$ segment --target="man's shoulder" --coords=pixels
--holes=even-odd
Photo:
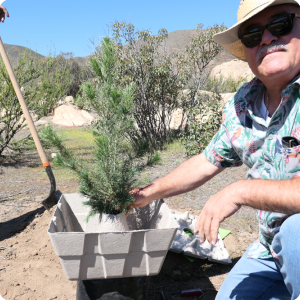
[[[244,118],[243,116],[246,116],[249,105],[253,105],[252,101],[255,95],[261,87],[262,82],[255,77],[250,81],[245,83],[239,89],[226,103],[223,110],[223,121],[228,121],[229,119],[230,123],[235,122],[235,121],[240,124]]]
[[[244,84],[238,91],[231,96],[225,104],[224,108],[224,112],[229,113],[234,113],[235,111],[235,107],[237,106],[241,106],[243,103],[246,107],[246,101],[247,103],[246,97],[245,97],[247,93],[247,88],[243,87],[247,84]]]
[[[237,103],[247,102],[248,98],[247,100],[248,96],[249,96],[255,92],[261,87],[262,82],[256,77],[254,77],[251,81],[244,83],[238,90],[229,100],[227,103],[228,103],[228,106],[233,106]]]

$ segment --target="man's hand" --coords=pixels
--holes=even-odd
[[[9,14],[7,10],[4,6],[0,5],[0,22],[4,23],[5,19],[5,16],[9,17]]]
[[[235,189],[235,184],[231,184],[224,189],[213,196],[207,201],[198,218],[195,227],[195,233],[199,232],[200,242],[202,243],[207,239],[209,243],[213,245],[217,243],[218,231],[220,224],[225,218],[229,217],[239,210],[241,206],[239,203],[239,199],[236,188]]]
[[[153,199],[150,197],[145,197],[145,195],[143,193],[144,190],[150,187],[148,186],[144,187],[141,187],[133,189],[130,193],[134,197],[135,201],[133,205],[132,204],[129,210],[126,214],[126,218],[128,216],[133,209],[133,208],[142,207],[143,207],[150,203]]]
[[[151,185],[149,186],[136,188],[131,191],[131,195],[133,196],[135,200],[134,207],[143,207],[149,204],[153,199],[150,197],[145,197],[144,193],[143,193],[147,188],[148,190]]]

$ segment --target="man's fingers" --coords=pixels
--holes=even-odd
[[[210,234],[211,232],[211,244],[214,245],[217,243],[218,237],[218,232],[220,224],[220,222],[217,218],[213,218],[212,222],[211,223]]]
[[[212,217],[210,215],[206,215],[205,221],[203,227],[205,236],[209,243],[211,243],[211,227]],[[205,241],[204,239],[203,243]]]
[[[0,5],[0,22],[4,23],[5,19],[5,14],[8,18],[9,17],[9,13],[8,12],[4,6]]]
[[[195,227],[195,233],[199,233],[200,242],[203,243],[205,240],[205,236],[203,228],[204,223],[205,219],[205,215],[202,210],[196,222]]]
[[[4,6],[0,5],[0,9],[2,9],[6,16],[9,17],[9,14],[7,10]]]
[[[127,218],[129,214],[130,214],[134,207],[132,205],[131,207],[127,213],[126,213],[125,217]]]
[[[218,218],[214,218],[209,214],[205,213],[203,209],[197,220],[195,226],[195,233],[199,233],[200,242],[203,243],[207,239],[209,243],[213,245],[216,244],[218,237],[218,231],[220,224],[220,222]]]
[[[195,234],[199,232],[200,220],[200,214],[197,219],[195,224],[194,231]]]
[[[151,200],[143,195],[143,190],[147,188],[148,187],[139,187],[141,188],[136,188],[130,191],[130,194],[134,197],[135,201],[133,205],[133,207],[137,208],[138,207],[143,207],[147,205],[151,202]]]

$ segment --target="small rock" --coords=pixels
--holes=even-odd
[[[182,276],[181,271],[177,270],[174,270],[172,274],[172,278],[175,280],[180,280]]]
[[[69,103],[73,103],[74,101],[73,97],[72,96],[68,96],[65,98],[65,102]]]
[[[249,225],[248,228],[248,232],[252,234],[253,233],[253,229],[251,225]]]

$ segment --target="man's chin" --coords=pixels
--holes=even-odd
[[[273,56],[271,60],[271,56],[267,55],[262,61],[258,68],[258,72],[264,77],[275,77],[286,76],[286,74],[288,74],[290,67],[288,64],[284,63],[284,60],[281,58]]]

